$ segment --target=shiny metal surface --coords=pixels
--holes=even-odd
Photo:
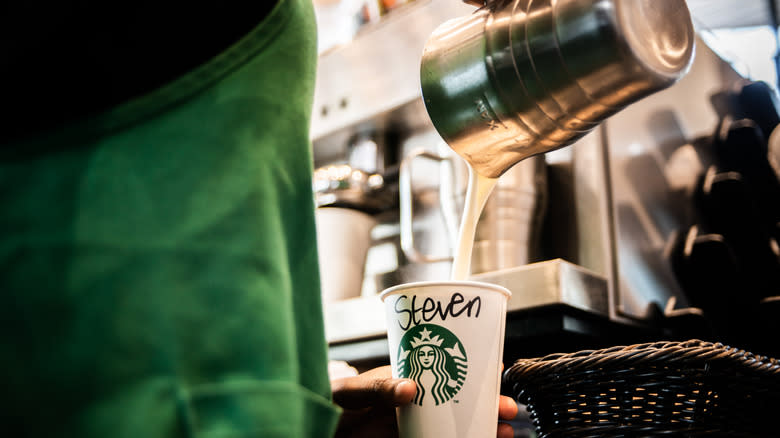
[[[511,116],[511,108],[507,107],[493,83],[486,59],[488,55],[486,43],[485,22],[491,12],[485,8],[471,15],[446,22],[434,32],[426,45],[421,64],[420,77],[424,102],[432,122],[443,139],[461,156],[485,176],[496,177],[523,158],[542,152],[555,144],[538,145],[538,136],[520,118]],[[537,150],[527,150],[535,145]]]
[[[526,0],[527,5],[527,19],[524,23],[525,31],[523,43],[531,64],[529,73],[538,81],[540,87],[548,92],[549,96],[561,109],[563,113],[560,117],[579,121],[581,129],[588,129],[593,127],[604,118],[614,113],[617,109],[604,104],[590,97],[583,91],[570,71],[560,53],[559,41],[554,10],[556,3],[549,0]],[[590,53],[593,49],[585,50],[585,54]],[[518,41],[514,46],[520,46]]]
[[[401,106],[420,99],[419,72],[420,59],[426,39],[444,21],[474,12],[474,7],[456,0],[416,0],[383,17],[382,21],[364,27],[349,44],[335,48],[319,56],[310,133],[311,140],[320,140],[345,128],[350,128]],[[330,154],[322,149],[322,145],[315,145],[315,155]],[[427,116],[418,120],[427,124]]]
[[[394,112],[406,105],[420,106],[420,114],[401,122],[406,128],[427,129],[430,122],[420,99],[420,60],[426,40],[443,21],[475,12],[475,6],[482,6],[485,2],[477,0],[471,5],[455,0],[417,0],[390,14],[382,23],[366,27],[350,43],[322,54],[319,60],[310,135],[315,142],[315,161],[321,164],[330,162],[329,158],[343,153],[346,138],[331,142],[330,136],[342,130],[352,131],[359,128],[363,122],[384,123],[388,117],[395,118]],[[725,27],[768,25],[770,14],[766,3],[762,1],[728,0],[686,0],[695,22],[702,30]],[[325,33],[329,29],[319,29]]]
[[[528,32],[529,23],[526,17],[531,14],[537,14],[540,7],[544,7],[544,3],[525,0],[516,2],[515,6],[512,12],[512,18],[521,22],[514,26],[509,26],[510,31],[511,51],[510,55],[515,63],[515,70],[532,100],[549,116],[561,126],[574,131],[582,131],[593,127],[597,123],[589,120],[585,117],[581,119],[575,114],[570,114],[565,105],[571,100],[564,99],[560,103],[551,93],[551,89],[544,84],[544,80],[540,77],[536,65],[540,61],[532,59],[530,52],[531,40],[528,36],[538,38],[538,33]],[[555,74],[557,69],[549,73]],[[538,42],[534,47],[538,49]],[[550,46],[555,47],[554,43]]]
[[[524,266],[472,276],[473,280],[496,284],[507,288],[513,293],[508,304],[508,312],[555,304],[563,304],[593,313],[604,315],[609,315],[607,279],[574,264],[562,260],[556,259]]]
[[[506,172],[496,186],[483,211],[476,232],[472,260],[472,274],[495,271],[527,265],[540,259],[540,241],[542,222],[548,200],[547,193],[546,165],[544,157],[538,156],[525,160]]]
[[[601,315],[608,315],[607,282],[605,278],[574,264],[558,259],[472,276],[471,279],[501,285],[513,292],[507,307],[509,313],[549,305],[564,305]],[[386,335],[386,327],[383,304],[378,296],[356,298],[332,303],[325,308],[325,325],[326,337],[329,343],[339,343]]]
[[[392,194],[386,187],[384,179],[381,174],[372,174],[345,164],[326,166],[316,169],[313,176],[313,184],[316,206],[321,207],[334,206],[352,208],[362,211],[372,212],[381,210],[392,204],[392,199],[388,199]]]
[[[555,31],[561,57],[565,67],[585,93],[593,100],[614,108],[619,108],[673,84],[688,70],[693,56],[695,38],[690,15],[684,0],[553,0],[554,7]]]
[[[646,319],[649,307],[666,303],[682,295],[664,259],[664,251],[673,226],[687,219],[688,210],[680,204],[692,183],[680,177],[693,175],[690,146],[675,148],[669,133],[682,131],[689,140],[710,133],[718,117],[707,104],[710,95],[737,78],[733,70],[698,40],[694,66],[681,81],[669,89],[646,98],[616,114],[570,148],[544,154],[548,164],[548,218],[553,215],[561,222],[545,223],[544,259],[563,258],[608,281],[610,318],[621,322],[656,323]],[[409,60],[418,60],[427,35],[443,20],[474,11],[473,7],[451,0],[434,0],[419,4],[419,14],[404,15],[359,37],[353,44],[321,58],[313,134],[315,158],[322,164],[332,162],[330,156],[346,157],[345,148],[351,135],[364,129],[364,123],[388,123],[409,133],[402,141],[406,153],[422,145],[436,145],[439,141],[420,98],[419,69],[407,70]],[[444,278],[449,275],[449,262],[422,264],[409,263],[400,249],[398,215],[384,217],[373,233],[378,242],[368,255],[365,293],[370,296],[388,286],[414,280]],[[440,164],[427,160],[417,160],[422,169],[413,171],[415,194],[415,245],[431,254],[446,254],[448,240],[439,210],[440,176],[434,168]],[[354,347],[354,358],[365,357],[365,337],[380,336],[374,342],[381,343],[383,315],[354,304],[362,299],[354,299],[351,306],[334,315],[340,304],[326,306],[326,325],[339,324],[340,336],[331,350]],[[553,120],[567,120],[567,113],[562,113],[550,90],[541,87],[540,108]],[[678,131],[659,127],[655,113],[672,111],[680,125]],[[530,94],[536,76],[533,70],[521,83]],[[566,251],[547,252],[554,238]],[[320,115],[321,104],[331,109],[326,118]],[[571,196],[560,196],[560,186],[565,185]],[[386,353],[386,343],[374,350],[379,354]],[[343,108],[338,104],[344,96],[350,103]],[[680,299],[670,312],[686,305]],[[420,137],[419,141],[409,141],[408,137]]]
[[[498,177],[522,159],[571,144],[603,120],[631,103],[673,84],[686,72],[692,59],[694,46],[693,26],[684,0],[507,0],[494,2],[471,15],[446,22],[433,33],[426,44],[421,63],[420,76],[424,101],[431,120],[443,139],[481,174],[490,177]]]
[[[374,242],[368,258],[366,274],[372,284],[364,284],[363,295],[371,295],[389,287],[404,283],[428,280],[443,280],[449,278],[452,258],[462,213],[468,179],[467,164],[444,144],[439,149],[423,148],[418,144],[406,153],[399,172],[399,211],[397,216],[384,215],[383,223],[375,227],[373,235]],[[544,157],[539,156],[524,161],[505,173],[495,187],[478,222],[472,260],[472,274],[520,266],[540,260],[540,232],[547,198],[546,185],[546,165]]]
[[[608,237],[613,249],[614,259],[609,278],[615,293],[614,317],[645,318],[652,304],[664,308],[670,299],[675,298],[678,307],[686,307],[685,297],[672,271],[668,258],[669,244],[680,230],[685,230],[695,217],[694,193],[700,181],[699,176],[712,162],[709,147],[696,140],[710,136],[718,123],[719,116],[709,101],[713,95],[739,80],[739,75],[699,39],[694,62],[689,73],[674,86],[647,98],[610,118],[604,125],[605,154],[604,166],[607,170],[610,205],[609,211],[612,230]]]
[[[472,254],[471,271],[474,274],[522,266],[539,260],[541,227],[547,201],[547,182],[546,178],[547,166],[543,155],[527,159],[513,167],[500,178],[489,198],[478,221]],[[460,158],[449,162],[453,165],[453,180],[442,182],[442,207],[445,212],[448,204],[456,221],[455,231],[460,221],[467,188],[468,176],[467,166]],[[452,199],[451,203],[444,203],[448,196]]]
[[[405,255],[411,263],[429,263],[448,262],[454,259],[451,255],[452,243],[448,245],[447,255],[441,255],[427,254],[419,250],[415,244],[414,235],[414,214],[413,207],[414,203],[412,185],[411,165],[414,160],[419,159],[426,159],[439,162],[449,159],[422,149],[417,149],[403,159],[400,166],[399,177],[399,195],[400,237],[401,247]],[[444,222],[440,225],[444,226],[448,224]]]
[[[367,257],[363,295],[368,296],[374,295],[389,287],[408,282],[428,280],[444,280],[448,278],[451,265],[454,229],[457,225],[453,218],[444,216],[442,206],[442,182],[449,173],[442,161],[435,159],[409,158],[423,152],[432,156],[444,158],[443,151],[455,156],[443,142],[430,126],[418,135],[412,135],[401,142],[401,155],[405,158],[404,179],[408,178],[408,184],[404,183],[411,191],[411,197],[405,187],[403,195],[399,186],[399,195],[405,197],[403,204],[412,203],[412,209],[404,207],[404,212],[411,212],[411,221],[404,220],[404,226],[411,225],[411,235],[414,249],[430,259],[443,259],[439,262],[414,262],[402,248],[401,206],[379,215],[380,223],[372,232],[372,246]],[[399,168],[399,185],[402,178]]]
[[[485,61],[494,80],[494,84],[507,108],[506,114],[510,119],[513,115],[522,121],[523,125],[541,142],[554,144],[569,141],[584,132],[592,124],[568,117],[558,104],[545,96],[546,90],[534,76],[533,62],[527,47],[526,35],[527,9],[530,0],[519,0],[511,7],[500,8],[488,16],[485,24],[487,49],[490,54]]]

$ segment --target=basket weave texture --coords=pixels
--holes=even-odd
[[[780,437],[780,361],[721,344],[691,340],[683,342],[660,342],[582,351],[568,354],[553,354],[538,359],[519,359],[504,373],[504,385],[519,402],[526,405],[539,437],[614,437],[679,436]]]

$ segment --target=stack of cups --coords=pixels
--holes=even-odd
[[[571,144],[607,118],[633,102],[672,85],[687,72],[693,58],[695,36],[685,0],[499,0],[469,16],[449,21],[438,28],[427,42],[421,64],[422,95],[432,122],[444,140],[483,176],[498,177],[522,159]]]

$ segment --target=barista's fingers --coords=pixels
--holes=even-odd
[[[513,419],[517,416],[518,412],[518,407],[514,400],[508,397],[504,396],[500,396],[499,405],[499,419],[508,421]]]
[[[510,420],[514,419],[517,415],[519,409],[517,403],[512,399],[508,397],[504,396],[500,396],[499,405],[499,420]],[[505,364],[501,363],[501,368],[500,373],[503,373]]]
[[[357,376],[339,379],[331,382],[334,402],[345,409],[360,409],[378,406],[397,406],[410,403],[416,392],[416,386],[413,380],[405,379],[392,379],[391,374],[391,369],[388,365],[368,371]]]
[[[378,406],[398,406],[411,402],[417,389],[415,383],[407,379],[365,379],[358,376],[341,379],[332,383],[333,387],[333,398],[335,403],[346,409],[360,409]]]
[[[504,423],[499,423],[497,431],[497,438],[513,438],[514,436],[514,431],[512,426],[508,424]]]

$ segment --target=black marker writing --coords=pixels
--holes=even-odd
[[[423,322],[429,322],[438,316],[443,321],[450,317],[459,317],[465,313],[466,317],[473,317],[478,318],[481,310],[481,300],[479,296],[467,301],[463,295],[459,293],[454,293],[446,305],[441,302],[430,297],[425,298],[421,306],[418,307],[417,296],[411,297],[411,306],[408,306],[409,297],[405,295],[401,295],[396,299],[394,310],[399,315],[398,322],[400,326],[403,330],[407,330],[413,325],[418,325]]]

